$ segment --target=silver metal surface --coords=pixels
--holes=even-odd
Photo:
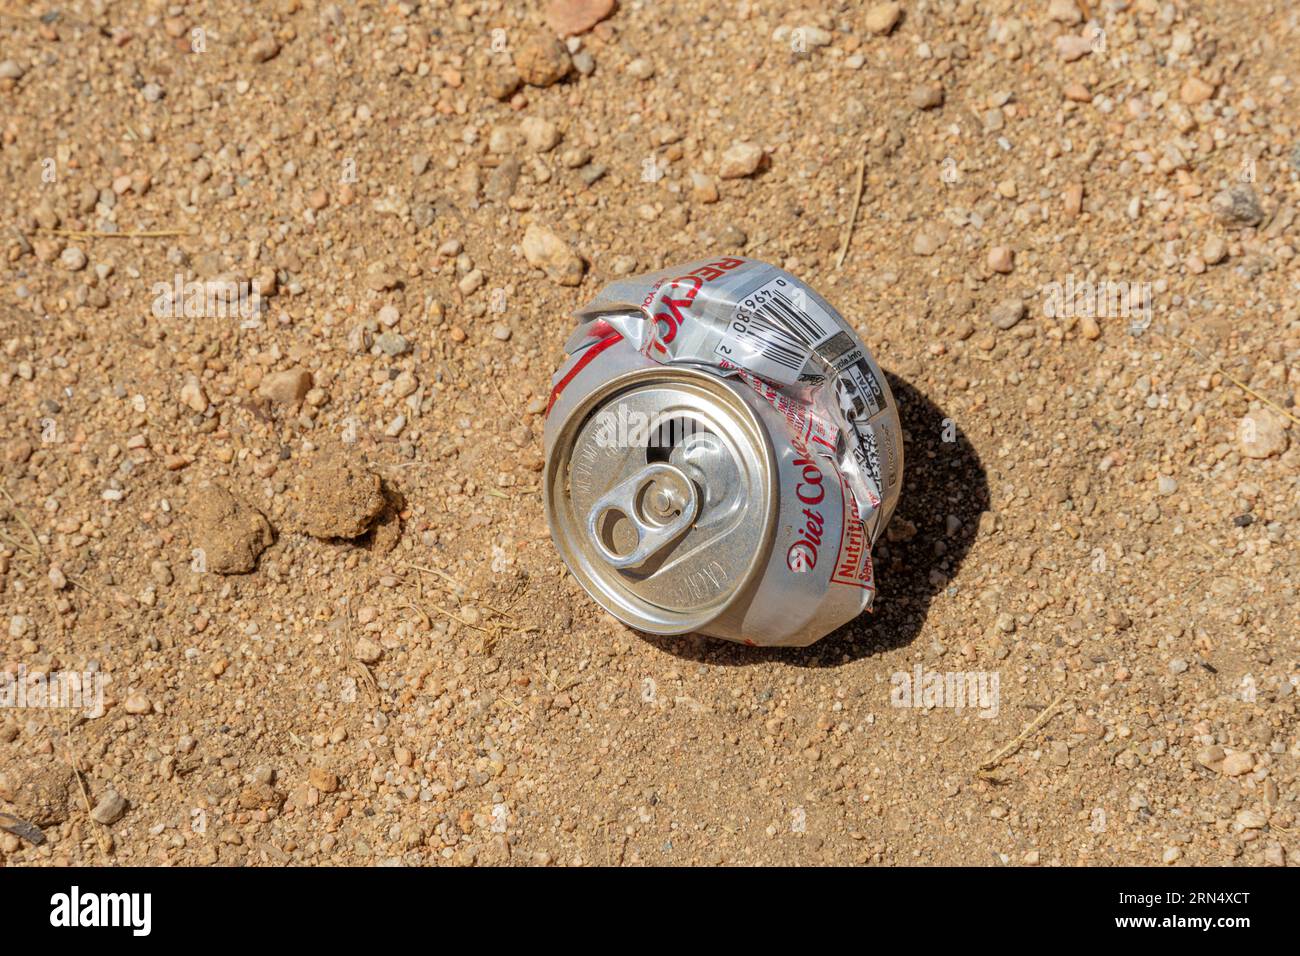
[[[606,493],[591,506],[588,515],[588,534],[592,544],[609,565],[618,569],[636,568],[669,544],[690,527],[698,511],[699,494],[693,482],[680,469],[668,464],[658,463],[648,465]],[[626,540],[629,530],[632,537],[629,548]]]
[[[557,547],[584,587],[610,612],[631,625],[656,634],[701,629],[726,609],[761,564],[770,541],[775,500],[772,452],[759,417],[740,395],[735,384],[699,370],[656,366],[616,376],[587,397],[562,424],[546,474],[547,510]]]

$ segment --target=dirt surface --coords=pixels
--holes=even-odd
[[[433,3],[275,3],[44,3],[0,13],[0,618],[3,668],[30,683],[67,671],[105,692],[101,707],[0,709],[0,810],[44,830],[0,831],[4,864],[754,863],[1283,865],[1300,859],[1296,700],[1300,434],[1297,429],[1300,8],[1286,2],[1102,2],[1038,2],[835,4],[804,12],[774,3]],[[566,573],[550,542],[539,497],[542,414],[574,310],[612,277],[722,252],[776,262],[806,280],[848,316],[892,378],[909,444],[902,505],[876,555],[880,609],[802,652],[760,651],[695,637],[645,638],[603,615]],[[897,706],[900,678],[917,670],[998,676],[996,716],[947,706]],[[214,567],[202,534],[224,512],[252,569]],[[300,483],[316,481],[314,538],[297,522]],[[339,484],[312,472],[326,456],[343,455]],[[1078,304],[1084,282],[1107,289],[1100,309]],[[209,483],[239,503],[199,501]]]

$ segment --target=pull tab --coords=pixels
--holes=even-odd
[[[616,569],[636,568],[676,538],[693,523],[698,511],[699,497],[696,485],[678,468],[666,462],[649,465],[610,490],[592,505],[587,522],[590,538],[606,562]],[[638,536],[635,546],[620,555],[607,544],[604,526],[609,518],[626,520]]]

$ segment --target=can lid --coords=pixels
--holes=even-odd
[[[632,626],[653,633],[679,633],[699,628],[722,613],[752,579],[766,554],[776,515],[775,458],[760,419],[729,381],[698,369],[655,367],[615,377],[588,396],[561,426],[546,474],[546,507],[557,549],[585,589],[612,614]]]

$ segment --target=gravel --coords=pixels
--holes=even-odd
[[[387,5],[380,21],[351,4],[172,7],[123,2],[96,6],[93,29],[17,15],[5,21],[0,253],[0,519],[0,630],[22,618],[0,667],[112,673],[98,715],[35,706],[0,714],[0,809],[44,828],[43,846],[0,833],[5,866],[102,864],[143,865],[988,865],[1283,865],[1300,858],[1295,768],[1298,384],[1296,27],[1242,3],[905,3],[839,7],[681,4]],[[697,638],[643,636],[603,615],[555,556],[541,498],[545,414],[576,311],[611,279],[740,251],[806,277],[868,340],[903,408],[907,469],[900,509],[873,553],[877,610],[805,651],[771,654]],[[1000,676],[998,712],[892,706],[892,681],[922,671]],[[156,283],[171,289],[179,283],[260,282],[266,299],[247,314],[156,314]],[[89,824],[67,757],[76,754],[92,808],[110,789],[131,799],[111,832]],[[975,772],[1059,696],[1058,710],[988,774]],[[547,16],[594,16],[602,18],[565,38]],[[180,49],[201,24],[206,51]]]

